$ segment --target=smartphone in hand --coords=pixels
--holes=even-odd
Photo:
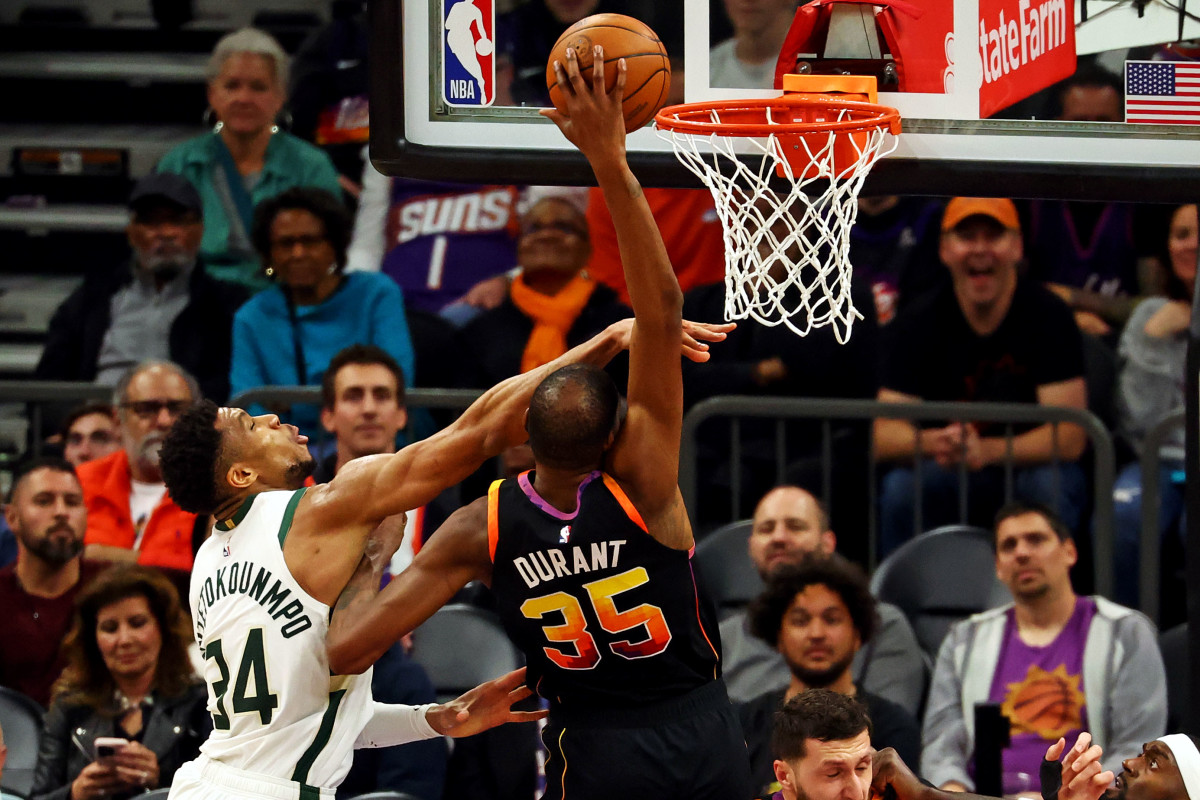
[[[119,751],[129,744],[128,740],[122,738],[112,737],[99,737],[94,740],[94,760],[99,763],[104,764],[110,764]]]

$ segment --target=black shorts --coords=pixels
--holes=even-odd
[[[717,680],[681,697],[639,709],[565,712],[554,708],[542,735],[547,751],[545,800],[747,800],[753,796],[745,738],[722,681]]]

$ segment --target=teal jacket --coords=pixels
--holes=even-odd
[[[204,230],[200,253],[208,274],[219,279],[237,282],[257,291],[270,285],[262,273],[258,259],[252,253],[231,248],[231,221],[214,180],[214,174],[221,170],[220,148],[224,147],[219,135],[207,133],[182,143],[167,153],[158,164],[157,170],[180,174],[192,182],[202,198]],[[337,173],[328,155],[316,146],[286,132],[278,132],[269,141],[260,178],[250,194],[253,205],[295,186],[315,186],[341,197]]]

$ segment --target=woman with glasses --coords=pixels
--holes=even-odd
[[[254,209],[262,201],[294,186],[316,186],[340,196],[338,175],[329,157],[320,149],[283,130],[279,126],[288,80],[288,57],[271,35],[251,27],[225,35],[214,48],[207,67],[208,116],[214,131],[183,142],[165,155],[157,169],[184,175],[197,187],[203,202],[204,231],[199,254],[209,274],[220,279],[238,282],[257,290],[267,287],[250,240]]]
[[[176,768],[195,757],[210,728],[206,688],[195,675],[187,651],[192,629],[171,583],[156,570],[134,565],[119,565],[101,574],[77,598],[74,622],[63,645],[69,663],[56,685],[40,746],[31,797],[37,800],[122,800],[158,787],[169,787]]]
[[[401,366],[406,386],[413,384],[414,356],[401,291],[394,281],[380,273],[344,273],[352,218],[337,198],[318,188],[293,188],[259,205],[251,235],[267,275],[275,285],[248,301],[235,315],[230,379],[232,395],[263,386],[319,385],[333,355],[351,344],[373,344],[388,352]],[[299,403],[289,408],[271,408],[307,435],[320,432],[317,406]],[[264,408],[257,406],[248,409],[254,414],[264,413]]]

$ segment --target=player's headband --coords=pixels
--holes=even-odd
[[[1175,761],[1179,768],[1186,792],[1189,800],[1200,800],[1200,752],[1189,736],[1182,734],[1170,734],[1158,739],[1170,749]]]

